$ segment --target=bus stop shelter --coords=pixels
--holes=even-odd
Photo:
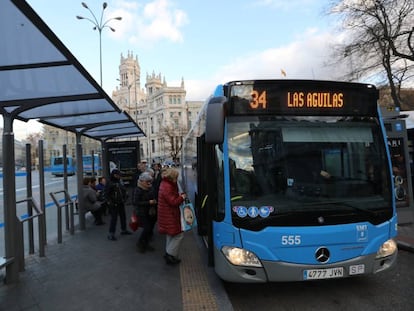
[[[16,207],[15,164],[13,122],[19,120],[26,122],[33,119],[41,123],[76,133],[77,144],[76,157],[82,156],[81,137],[86,136],[103,142],[115,138],[145,136],[143,132],[133,119],[119,108],[30,6],[23,0],[0,0],[0,37],[2,41],[0,51],[0,110],[3,117],[3,173],[5,240],[6,261],[11,262],[6,265],[6,282],[10,283],[18,280],[18,268],[15,261],[16,249],[14,234],[16,230]],[[78,190],[81,184],[78,173]]]

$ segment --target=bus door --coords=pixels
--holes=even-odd
[[[205,143],[205,135],[197,138],[197,181],[198,185],[197,192],[195,195],[195,201],[197,218],[198,230],[199,235],[203,236],[208,247],[208,264],[213,266],[213,260],[214,256],[213,251],[212,222],[215,217],[218,204],[217,191],[217,183],[218,175],[216,163],[215,149],[214,145]]]

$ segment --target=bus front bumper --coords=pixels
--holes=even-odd
[[[393,266],[396,262],[397,256],[397,251],[389,256],[381,258],[377,258],[376,254],[357,257],[352,259],[331,264],[311,265],[298,264],[276,261],[261,261],[262,267],[257,267],[237,266],[230,263],[221,252],[215,249],[215,270],[219,277],[226,281],[240,283],[286,282],[291,281],[317,280],[335,278],[343,278],[374,274],[386,270]]]

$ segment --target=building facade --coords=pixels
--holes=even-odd
[[[76,158],[76,137],[75,133],[74,133],[50,126],[46,125],[43,125],[44,155],[44,164],[46,167],[50,165],[50,160],[52,156],[63,156],[63,145],[66,145],[66,149],[67,155]],[[82,136],[81,140],[82,142],[82,150],[83,154],[91,154],[92,152],[95,154],[100,154],[102,149],[101,143],[95,140],[88,137]]]
[[[146,159],[149,163],[169,161],[182,162],[181,155],[181,149],[184,137],[191,127],[192,123],[195,121],[203,101],[186,101],[186,92],[183,78],[179,86],[168,86],[166,80],[159,74],[152,73],[146,75],[146,79],[143,89],[141,86],[141,75],[139,63],[137,57],[134,58],[132,53],[128,52],[127,58],[121,55],[119,70],[119,76],[120,86],[116,88],[112,95],[114,102],[118,104],[121,109],[127,111],[145,133],[147,136],[139,138],[141,147],[140,153],[141,159]]]

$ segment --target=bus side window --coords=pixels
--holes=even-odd
[[[213,170],[216,172],[212,173],[217,176],[213,183],[215,183],[215,188],[217,191],[210,192],[212,201],[218,203],[214,205],[214,211],[213,216],[216,221],[221,221],[224,217],[225,213],[224,184],[224,165],[223,152],[219,146],[215,146],[215,148],[211,151],[215,152],[210,155],[214,160],[215,164]]]

